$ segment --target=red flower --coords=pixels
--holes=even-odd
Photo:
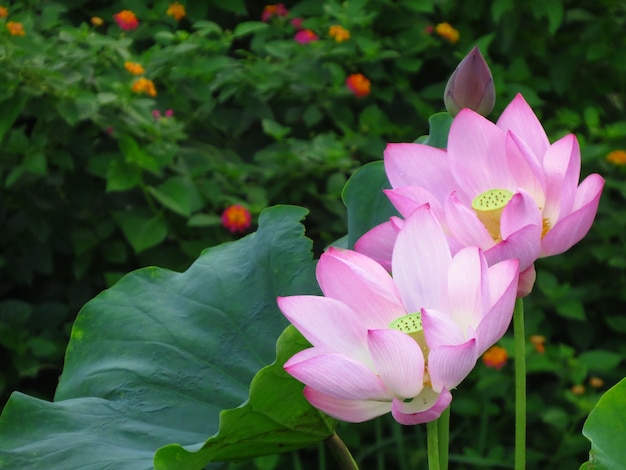
[[[113,15],[115,20],[121,29],[129,31],[138,28],[139,22],[136,16],[132,11],[128,10],[123,10],[118,13]]]
[[[366,78],[363,74],[358,73],[356,74],[352,74],[347,77],[346,82],[347,87],[353,92],[355,96],[360,97],[366,96],[370,94],[370,80]]]
[[[311,30],[309,29],[305,29],[297,32],[294,38],[298,43],[303,44],[305,44],[316,41],[320,38]]]
[[[223,226],[228,229],[231,233],[244,232],[251,226],[251,216],[249,211],[241,205],[235,204],[226,208],[222,214],[221,218]]]

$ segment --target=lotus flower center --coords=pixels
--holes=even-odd
[[[493,189],[479,194],[472,202],[472,207],[480,220],[488,231],[492,238],[496,241],[501,241],[500,226],[500,221],[503,209],[512,198],[513,193],[505,189]]]
[[[427,361],[429,349],[426,342],[423,329],[421,317],[421,313],[415,313],[398,318],[389,324],[389,328],[398,330],[407,334],[417,342],[422,351],[425,361]]]

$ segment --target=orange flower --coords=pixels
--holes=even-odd
[[[356,74],[352,74],[347,77],[346,82],[347,87],[353,92],[355,96],[360,97],[366,96],[370,94],[370,81],[362,74],[358,73]]]
[[[623,166],[621,165],[626,165],[626,151],[624,150],[615,150],[611,152],[606,156],[606,160],[616,165]]]
[[[132,74],[135,75],[142,75],[145,71],[143,67],[138,63],[127,61],[124,64],[126,70]]]
[[[153,81],[142,77],[135,81],[130,89],[135,93],[143,93],[147,94],[152,97],[155,97],[157,94]]]
[[[97,27],[102,25],[104,22],[102,18],[94,16],[95,17],[92,17],[90,21],[92,24],[93,25]]]
[[[589,381],[589,385],[595,388],[599,388],[603,386],[604,384],[604,380],[598,377],[590,377]]]
[[[580,384],[579,384],[571,387],[571,392],[575,395],[582,395],[585,393],[585,389],[584,385]]]
[[[251,216],[249,211],[241,205],[235,204],[226,208],[222,214],[221,218],[223,226],[228,229],[231,233],[244,232],[251,226]]]
[[[531,336],[530,336],[529,340],[533,345],[538,353],[544,353],[545,351],[545,345],[546,339],[544,336],[540,335],[533,335]]]
[[[113,15],[115,20],[121,29],[126,30],[133,30],[137,28],[139,24],[139,22],[136,16],[132,11],[128,10],[123,10],[118,13]]]
[[[446,39],[453,44],[458,42],[460,35],[458,31],[454,28],[447,22],[439,23],[435,28],[436,33],[442,37]]]
[[[329,29],[329,35],[338,43],[346,41],[350,39],[350,32],[344,28],[340,25],[332,25]]]
[[[482,357],[483,363],[488,367],[493,368],[497,370],[501,369],[506,363],[508,359],[508,354],[505,348],[497,345],[494,345],[485,352]]]
[[[16,36],[24,36],[25,34],[22,23],[10,21],[6,23],[6,27],[11,35]]]
[[[168,8],[166,13],[168,16],[172,16],[176,21],[179,21],[186,16],[186,11],[184,5],[183,5],[176,1],[176,2],[170,4]]]
[[[0,18],[6,18],[8,15],[8,9],[4,7],[0,6]]]

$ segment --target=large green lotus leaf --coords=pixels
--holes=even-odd
[[[253,380],[250,389],[250,399],[242,407],[222,412],[220,416],[220,430],[217,435],[208,439],[202,449],[197,452],[188,451],[178,445],[170,445],[159,450],[155,457],[155,469],[159,470],[200,468],[212,461],[242,459],[267,454],[279,453],[304,447],[320,441],[330,436],[337,421],[327,416],[326,420],[327,428],[322,425],[320,413],[310,406],[302,394],[303,385],[293,380],[281,367],[294,353],[311,346],[293,326],[289,326],[278,340],[276,362],[260,371]]]
[[[447,145],[449,130],[453,120],[452,116],[446,112],[440,112],[429,117],[429,134],[419,138],[414,142],[426,144],[432,147],[444,149]]]
[[[591,448],[588,462],[584,462],[580,469],[609,470],[626,469],[626,377],[617,384],[606,392],[600,399],[589,415],[583,427],[583,435],[591,441]]]
[[[75,322],[66,355],[65,366],[53,403],[14,393],[0,416],[0,468],[57,469],[151,469],[156,450],[173,442],[198,449],[219,429],[220,411],[237,407],[248,399],[248,389],[255,373],[275,359],[277,338],[288,324],[276,306],[275,296],[319,292],[315,279],[310,240],[305,239],[300,221],[306,213],[306,209],[283,206],[269,209],[261,214],[258,231],[238,241],[209,249],[183,274],[157,268],[146,268],[130,274],[86,304]],[[274,432],[287,410],[296,412],[287,424],[304,422],[302,445],[318,441],[330,433],[328,419],[303,403],[300,384],[284,375],[278,363],[273,370],[282,386],[261,390],[252,403],[275,400],[276,409],[263,411],[273,427],[266,428],[264,422],[248,418],[240,423],[227,419],[229,413],[224,413],[220,433],[230,439],[229,456],[238,455],[237,442],[244,446],[253,433]],[[239,409],[252,415],[255,410],[246,405]],[[272,452],[277,448],[268,446],[267,451]],[[241,457],[252,455],[242,451]]]
[[[352,248],[357,240],[370,229],[379,224],[387,221],[392,215],[399,215],[382,191],[391,188],[386,175],[383,162],[379,161],[366,164],[355,172],[350,178],[343,189],[342,198],[347,209],[348,219],[348,247]]]

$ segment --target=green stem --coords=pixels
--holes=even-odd
[[[514,326],[515,370],[515,470],[524,470],[526,466],[526,356],[526,350],[524,324],[524,312],[522,299],[518,298],[516,302],[513,316]]]
[[[435,420],[427,423],[427,440],[428,462],[428,466],[429,470],[441,470],[440,462],[439,445],[439,420]]]
[[[438,419],[438,436],[439,458],[441,470],[448,470],[449,450],[449,436],[450,414],[450,407],[447,407]]]
[[[359,467],[345,444],[336,433],[334,433],[324,441],[325,442],[338,463],[341,470],[359,470]]]

